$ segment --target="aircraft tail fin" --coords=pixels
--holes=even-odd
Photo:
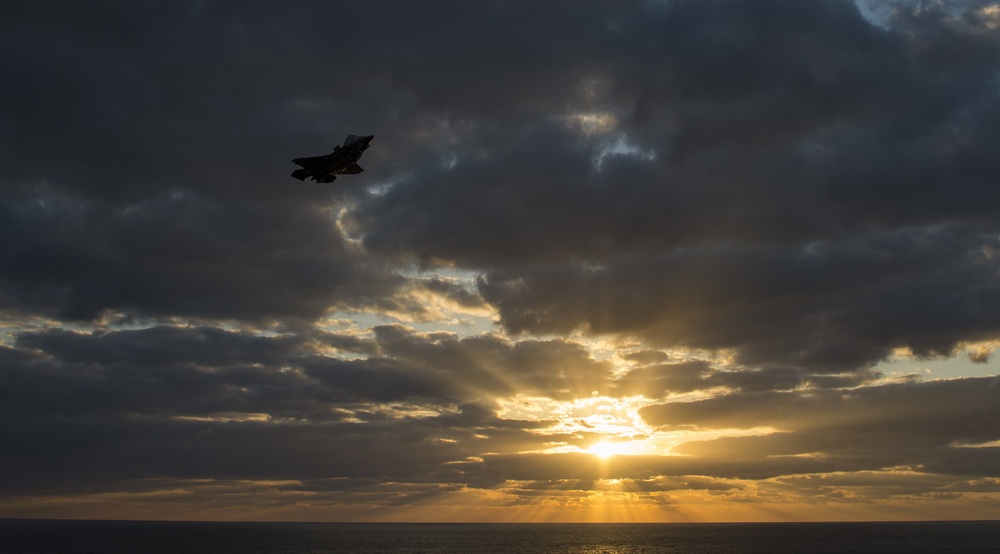
[[[299,169],[292,172],[291,176],[302,181],[304,181],[309,175],[308,170],[304,169]]]

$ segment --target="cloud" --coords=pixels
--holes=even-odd
[[[320,2],[100,3],[86,7],[55,1],[6,7],[0,21],[0,67],[10,85],[0,94],[0,439],[0,489],[26,495],[127,493],[183,487],[209,496],[214,486],[286,496],[313,492],[326,507],[344,493],[358,506],[417,506],[445,496],[500,506],[628,490],[661,508],[682,496],[827,502],[943,494],[963,500],[996,492],[995,378],[901,379],[878,364],[903,349],[920,359],[947,358],[970,348],[980,375],[989,371],[987,348],[1000,334],[997,156],[1000,116],[995,77],[1000,57],[996,11],[989,2],[890,2],[877,14],[850,1],[505,2],[488,6],[456,1],[334,5]],[[291,180],[292,158],[327,153],[348,133],[377,135],[359,174],[320,187]],[[647,453],[601,460],[582,450],[613,428],[654,445]]]
[[[343,14],[359,24],[334,37],[315,32],[308,5],[292,6],[278,19],[262,6],[204,6],[195,18],[187,8],[164,8],[156,21],[135,10],[112,11],[106,18],[58,19],[45,28],[73,25],[74,32],[34,51],[38,64],[11,63],[22,82],[36,82],[45,63],[71,67],[69,88],[44,105],[21,97],[10,140],[20,163],[8,170],[4,185],[17,191],[2,236],[21,247],[8,254],[3,277],[17,307],[78,319],[114,309],[215,318],[314,318],[335,307],[387,307],[403,280],[377,256],[461,266],[485,274],[480,289],[510,331],[545,332],[581,328],[597,334],[635,334],[663,345],[739,349],[748,362],[864,368],[901,343],[923,353],[948,354],[956,342],[996,334],[996,323],[987,319],[958,329],[943,317],[935,330],[908,330],[903,307],[957,288],[968,291],[958,304],[987,305],[992,260],[971,259],[993,245],[992,224],[996,104],[989,69],[998,60],[994,36],[981,26],[985,12],[970,9],[961,19],[940,8],[914,10],[899,4],[889,29],[871,25],[851,2],[766,2],[638,4],[625,11],[592,6],[568,18],[559,6],[534,7],[526,22],[517,3],[492,9],[490,33],[472,32],[482,15],[461,5],[440,4],[430,11],[352,6]],[[368,125],[379,137],[369,168],[373,181],[392,182],[382,195],[358,196],[357,182],[334,190],[275,185],[281,174],[267,160],[272,152],[299,152],[284,145],[296,124],[318,137],[321,121]],[[849,295],[855,282],[895,278],[905,271],[915,295],[870,308],[870,297]],[[31,130],[49,122],[71,154],[57,159],[28,139]],[[311,70],[360,43],[349,80]],[[520,64],[480,65],[499,43],[530,52]],[[349,200],[344,220],[364,242],[360,251],[330,222],[334,202]],[[607,114],[602,132],[584,136],[565,119],[579,113]],[[25,40],[38,15],[25,10],[10,22],[10,41]],[[883,336],[852,336],[843,326],[885,318]],[[542,42],[507,38],[531,36],[557,19],[559,32]],[[419,32],[410,21],[434,13],[435,33]],[[652,156],[631,156],[608,148],[624,140]],[[407,36],[405,53],[378,36]],[[788,335],[786,344],[759,344],[761,336]],[[415,55],[437,61],[416,72]],[[461,92],[443,84],[462,74]],[[248,36],[268,37],[266,52]],[[702,316],[710,302],[718,317]]]
[[[688,428],[730,430],[770,429],[774,431],[747,436],[724,436],[715,439],[685,442],[673,448],[673,453],[711,460],[762,460],[801,457],[821,460],[834,466],[837,471],[857,470],[859,464],[866,469],[906,467],[953,475],[994,475],[985,465],[994,462],[1000,449],[989,445],[998,439],[996,400],[1000,391],[996,377],[988,377],[870,386],[847,390],[823,390],[734,394],[693,402],[679,402],[646,406],[639,412],[650,424],[666,429]]]
[[[213,327],[156,327],[138,330],[85,333],[54,330],[19,335],[17,349],[3,348],[2,353],[12,361],[3,371],[8,392],[20,391],[7,407],[10,415],[79,409],[86,413],[142,413],[152,415],[208,415],[239,412],[317,421],[342,418],[336,407],[357,408],[360,404],[422,400],[438,407],[525,393],[562,399],[584,396],[610,383],[610,365],[596,360],[582,346],[561,340],[512,342],[490,334],[461,339],[450,333],[420,334],[401,326],[378,326],[370,339],[321,332],[268,335],[246,331],[226,331]],[[72,390],[88,392],[73,396]]]
[[[652,399],[659,399],[670,395],[717,389],[748,392],[785,391],[802,388],[846,388],[860,385],[880,377],[877,372],[847,372],[840,374],[817,374],[790,367],[777,367],[753,370],[720,370],[701,360],[675,363],[641,366],[631,370],[615,382],[615,392],[623,396],[640,394]]]
[[[870,427],[882,423],[908,422],[925,433],[929,424],[950,425],[949,432],[985,430],[985,421],[992,416],[992,404],[1000,390],[994,377],[878,385],[847,390],[828,390],[732,394],[691,402],[677,402],[646,407],[641,413],[651,424],[668,427],[695,426],[714,429],[769,427],[791,430],[863,425]],[[978,420],[984,424],[974,424]]]
[[[536,479],[552,481],[563,479],[579,480],[589,482],[601,479],[647,479],[659,476],[709,475],[725,478],[761,479],[799,473],[816,473],[830,471],[834,466],[822,460],[805,458],[793,458],[751,459],[747,460],[699,459],[694,457],[660,456],[628,456],[616,457],[605,463],[595,456],[583,453],[561,454],[531,454],[487,456],[482,467],[485,474],[499,480],[531,480]]]
[[[582,379],[590,392],[585,370],[589,364],[600,377],[608,368],[590,358],[582,348],[561,341],[512,343],[490,335],[459,340],[445,333],[420,335],[399,326],[377,328],[374,338],[349,342],[332,333],[273,335],[219,330],[213,327],[160,327],[139,330],[84,333],[55,330],[20,335],[17,348],[0,349],[4,364],[0,374],[4,440],[10,447],[0,461],[5,478],[22,490],[52,487],[64,489],[153,475],[231,479],[273,479],[280,475],[313,480],[332,478],[466,483],[463,468],[482,452],[515,452],[540,449],[546,441],[567,440],[557,433],[533,434],[555,422],[498,418],[496,397],[523,392],[566,397]],[[347,343],[343,353],[372,351],[370,358],[334,357],[329,345]],[[399,455],[412,448],[407,471],[398,472]],[[545,373],[544,368],[564,366],[563,375]]]

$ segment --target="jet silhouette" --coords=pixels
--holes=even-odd
[[[308,176],[318,183],[332,183],[338,174],[357,174],[365,170],[357,162],[373,140],[374,135],[364,136],[351,135],[346,138],[343,146],[336,146],[334,151],[328,155],[315,157],[295,158],[292,162],[303,167],[290,174],[294,178],[304,181]]]

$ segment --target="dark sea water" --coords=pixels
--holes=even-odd
[[[718,553],[973,553],[1000,552],[1000,522],[862,523],[722,524],[377,524],[211,523],[12,520],[0,520],[0,553],[37,554],[110,554],[211,553],[226,554],[427,553]]]

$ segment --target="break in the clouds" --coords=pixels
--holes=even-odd
[[[1000,6],[990,1],[717,0],[697,1],[430,3],[98,2],[85,5],[54,1],[0,7],[0,192],[0,488],[5,516],[303,519],[512,520],[992,517],[998,508],[996,378],[990,355],[1000,336],[1000,133]],[[322,186],[290,179],[291,158],[326,154],[349,133],[376,135],[362,162],[365,171]],[[913,374],[923,360],[937,360],[933,373]]]

